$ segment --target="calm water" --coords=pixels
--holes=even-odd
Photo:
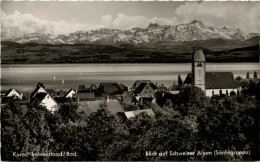
[[[151,80],[158,83],[158,85],[163,84],[169,86],[176,82],[179,73],[184,81],[188,72],[191,72],[191,64],[187,63],[174,63],[172,64],[32,64],[22,64],[8,65],[6,64],[1,66],[1,89],[6,90],[11,88],[15,88],[23,92],[28,92],[33,90],[38,82],[43,82],[47,89],[52,88],[60,89],[61,88],[67,90],[71,88],[77,88],[79,84],[84,84],[89,85],[93,83],[99,84],[101,82],[118,82],[131,87],[135,80]],[[241,75],[244,79],[248,70],[252,77],[254,71],[257,71],[259,77],[260,63],[207,63],[207,71],[223,71],[221,72],[229,71],[233,72],[235,77]],[[61,87],[62,80],[64,80],[63,86]]]

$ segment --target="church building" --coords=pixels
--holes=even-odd
[[[239,88],[234,79],[233,73],[231,72],[206,72],[206,61],[205,56],[202,50],[196,50],[192,56],[192,73],[189,73],[186,78],[184,82],[185,85],[194,85],[200,88],[205,92],[206,96],[210,97],[214,95],[219,95],[223,94],[230,95],[239,93]]]

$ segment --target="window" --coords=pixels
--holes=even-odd
[[[197,63],[198,67],[202,67],[202,63],[198,63],[198,65]]]

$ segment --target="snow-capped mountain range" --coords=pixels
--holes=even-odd
[[[211,27],[204,24],[199,20],[193,20],[192,22],[185,24],[181,24],[174,26],[165,25],[161,25],[154,23],[150,24],[147,28],[133,28],[129,30],[125,30],[102,28],[102,29],[87,31],[78,31],[71,33],[68,35],[62,35],[54,36],[49,34],[45,34],[35,33],[27,34],[22,37],[7,39],[5,40],[20,43],[28,43],[30,42],[46,44],[76,44],[80,43],[85,44],[90,43],[107,44],[111,44],[124,43],[131,44],[152,43],[164,41],[171,42],[178,42],[200,40],[216,39],[239,40],[245,40],[255,36],[255,34],[245,34],[239,29],[230,28],[226,27]]]

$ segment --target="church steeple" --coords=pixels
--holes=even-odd
[[[206,64],[206,61],[205,56],[202,50],[200,49],[195,49],[195,50],[192,56],[192,84],[200,88],[204,91],[206,90],[205,83]]]

